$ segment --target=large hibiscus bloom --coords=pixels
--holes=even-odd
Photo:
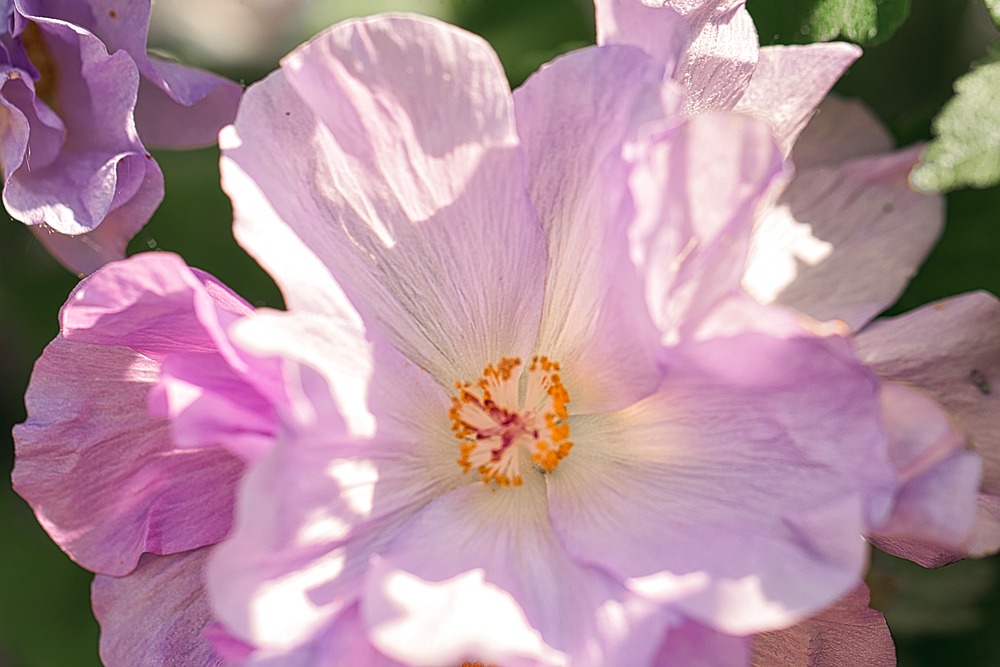
[[[684,20],[659,9],[662,40],[655,55],[625,44],[585,50],[548,64],[512,97],[494,55],[481,40],[434,22],[390,16],[339,26],[287,58],[282,69],[251,90],[235,128],[225,133],[224,180],[236,208],[238,236],[281,284],[290,313],[254,313],[217,283],[161,253],[110,266],[85,282],[63,310],[63,336],[45,353],[32,385],[29,423],[19,429],[18,486],[62,545],[99,575],[94,590],[106,663],[128,665],[156,656],[173,664],[219,664],[221,654],[248,664],[456,664],[469,659],[516,664],[692,664],[694,658],[746,665],[752,633],[786,627],[855,589],[867,555],[859,535],[896,524],[908,497],[892,444],[909,451],[962,440],[950,427],[901,433],[883,419],[884,392],[834,327],[751,301],[740,288],[761,201],[789,173],[767,124],[724,112],[682,120],[692,98],[670,82],[679,72],[696,70]],[[821,621],[808,621],[788,637],[758,643],[758,657],[790,648],[801,660],[823,628],[865,617],[865,595],[856,590]],[[951,487],[958,545],[970,520],[976,458],[965,454]],[[210,555],[210,607],[201,577],[209,548],[229,531],[233,487],[246,465],[234,534]],[[723,35],[724,12],[701,26]],[[924,539],[923,524],[910,522],[903,534]],[[114,455],[134,438],[136,459]],[[55,459],[77,483],[51,475]],[[106,419],[119,393],[131,400]],[[56,393],[67,367],[80,371]]]

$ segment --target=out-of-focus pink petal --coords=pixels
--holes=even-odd
[[[209,72],[148,56],[146,45],[151,9],[150,0],[138,0],[124,3],[111,0],[16,0],[17,8],[28,17],[43,16],[71,22],[91,32],[104,42],[109,53],[123,49],[136,64],[143,80],[140,85],[135,121],[139,133],[146,145],[175,148],[185,148],[214,143],[220,129],[235,118],[242,90],[239,84]]]
[[[820,164],[836,165],[850,159],[877,155],[891,151],[894,147],[892,136],[871,110],[858,100],[846,100],[834,94],[829,94],[820,104],[795,144],[792,155],[796,167],[801,170]]]
[[[146,395],[157,378],[158,363],[127,348],[71,342],[59,337],[49,346],[38,362],[26,397],[29,420],[15,428],[17,455],[13,477],[15,489],[32,505],[40,521],[56,542],[83,566],[103,574],[122,575],[131,571],[144,551],[163,554],[174,553],[217,542],[228,534],[231,525],[234,488],[243,471],[243,464],[222,449],[177,450],[171,442],[168,422],[146,415]]]
[[[861,54],[861,49],[855,45],[843,43],[819,43],[801,46],[774,46],[761,48],[752,79],[733,110],[757,116],[767,121],[772,128],[777,143],[785,156],[789,155],[796,140],[829,90],[841,75]]]
[[[696,116],[680,126],[657,130],[647,143],[630,181],[637,208],[636,219],[629,233],[631,256],[644,279],[646,302],[665,343],[693,337],[706,317],[723,299],[738,293],[753,224],[753,212],[761,196],[781,170],[783,162],[766,123],[742,115],[721,113]]]
[[[139,86],[135,115],[136,128],[147,147],[190,148],[216,143],[219,130],[232,122],[235,118],[243,90],[239,84],[209,72],[150,57],[151,69],[159,78],[154,80],[145,72]]]
[[[658,393],[617,414],[570,418],[575,448],[548,479],[550,515],[562,541],[575,561],[598,565],[626,580],[628,587],[654,600],[676,605],[687,615],[722,632],[745,634],[783,627],[831,602],[851,587],[866,566],[866,550],[860,536],[870,526],[884,521],[897,480],[886,454],[876,407],[874,377],[855,360],[842,338],[775,340],[755,333],[678,348],[668,359],[664,382]]]
[[[286,58],[283,69],[249,90],[224,157],[250,178],[223,181],[229,195],[238,201],[251,182],[276,214],[271,222],[288,226],[325,265],[371,327],[377,328],[408,357],[428,370],[442,385],[449,386],[458,378],[477,377],[487,363],[495,363],[503,356],[529,356],[538,324],[545,267],[545,241],[524,187],[522,157],[513,123],[509,90],[497,58],[484,42],[462,31],[422,18],[385,16],[340,24]],[[292,256],[267,258],[274,250],[261,244],[263,237],[242,232],[243,219],[236,217],[237,234],[251,253],[272,266],[294,260]]]
[[[859,356],[885,379],[910,385],[926,392],[940,403],[959,429],[968,436],[973,450],[983,459],[983,472],[979,513],[971,547],[975,544],[974,556],[1000,550],[1000,525],[994,512],[988,511],[1000,494],[1000,405],[996,388],[1000,374],[1000,301],[985,292],[977,292],[934,303],[898,317],[874,322],[855,337]]]
[[[755,250],[743,284],[758,301],[783,303],[819,320],[841,320],[856,331],[896,300],[939,236],[943,222],[943,198],[919,193],[908,186],[908,174],[919,159],[921,148],[917,146],[900,152],[851,160],[839,165],[821,165],[799,170],[786,191],[759,222],[754,241]]]
[[[106,215],[96,229],[87,233],[73,235],[59,233],[46,224],[36,225],[30,228],[58,260],[79,274],[90,274],[107,263],[124,258],[127,243],[144,225],[151,217],[163,199],[164,191],[163,175],[158,165],[147,153],[141,158],[132,158],[127,162],[119,162],[117,169],[118,173],[142,161],[144,172],[139,190],[129,199]]]
[[[658,655],[650,667],[750,667],[750,637],[724,634],[686,618],[680,625],[667,629],[666,639],[659,650]]]
[[[203,636],[203,632],[213,619],[203,584],[202,569],[210,550],[209,546],[199,549],[169,556],[146,554],[141,558],[135,570],[126,576],[116,577],[97,574],[92,587],[94,612],[101,627],[100,657],[107,667],[134,667],[138,665],[161,665],[165,667],[219,667],[225,663]]]
[[[757,33],[752,20],[744,5],[744,0],[666,0],[663,4],[681,13],[689,25],[689,45],[685,55],[686,63],[676,69],[675,79],[683,84],[687,92],[685,112],[690,115],[712,111],[732,109],[749,84],[757,63],[759,47]],[[651,0],[657,4],[661,0]]]
[[[429,376],[391,349],[380,349],[367,392],[372,409],[381,406],[390,416],[377,412],[378,440],[356,442],[340,421],[335,395],[318,373],[289,359],[285,369],[298,368],[301,391],[290,390],[298,405],[276,447],[247,473],[240,492],[238,520],[232,536],[218,548],[208,569],[208,581],[216,614],[236,637],[274,653],[287,653],[314,641],[336,615],[355,600],[370,555],[385,547],[410,517],[433,498],[463,482],[457,462],[457,443],[453,450],[446,443],[455,441],[448,418],[449,400]]]
[[[672,77],[688,44],[688,24],[679,14],[663,3],[648,3],[635,0],[595,0],[598,46],[621,44],[636,46],[664,65],[666,77]]]
[[[949,422],[948,417],[935,400],[897,383],[887,382],[882,385],[880,398],[889,447],[889,455],[903,482],[892,516],[886,524],[878,527],[872,539],[877,545],[882,537],[915,539],[937,543],[942,549],[959,550],[968,539],[977,510],[976,501],[981,473],[981,462],[975,454],[964,449],[965,439]]]
[[[542,665],[570,664],[585,667],[610,664],[647,664],[658,643],[659,633],[644,625],[649,622],[658,630],[659,616],[598,570],[571,562],[551,528],[545,503],[545,483],[539,475],[526,475],[524,487],[495,491],[482,484],[468,484],[434,501],[413,519],[372,567],[367,578],[362,613],[373,643],[383,652],[405,663],[424,666],[475,661],[501,665],[527,659]]]
[[[623,143],[633,138],[639,121],[661,117],[662,67],[638,49],[614,46],[575,52],[544,66],[514,93],[519,133],[525,148],[529,194],[547,236],[548,258],[544,308],[535,351],[560,361],[562,380],[571,395],[573,412],[592,412],[619,409],[652,392],[660,380],[655,358],[659,348],[659,335],[648,315],[639,280],[629,256],[627,229],[634,213],[628,186],[629,166],[621,156]]]
[[[4,107],[8,119],[0,132],[0,153],[5,183],[21,165],[27,154],[33,168],[44,168],[54,161],[62,147],[65,137],[65,127],[57,115],[43,102],[36,97],[34,83],[27,71],[8,65],[0,69],[2,95],[0,102]]]
[[[895,647],[884,618],[881,613],[868,607],[870,595],[867,586],[862,583],[826,610],[787,629],[755,635],[753,639],[753,667],[896,667]]]

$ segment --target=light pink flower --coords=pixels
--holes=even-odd
[[[223,183],[235,202],[237,236],[282,286],[290,311],[253,313],[216,282],[162,253],[111,265],[89,278],[63,311],[64,333],[42,357],[29,394],[31,417],[18,431],[18,488],[70,555],[100,573],[93,589],[107,665],[130,665],[153,659],[173,664],[364,665],[451,665],[474,659],[508,665],[745,664],[772,649],[801,664],[813,654],[801,637],[836,638],[848,621],[871,629],[871,659],[886,658],[885,625],[857,587],[867,556],[860,534],[896,529],[958,548],[971,519],[976,458],[961,456],[947,506],[956,534],[914,531],[914,511],[935,509],[942,486],[911,484],[960,449],[940,410],[923,411],[932,427],[911,434],[885,405],[914,406],[912,391],[882,388],[834,327],[747,298],[740,285],[762,214],[784,188],[791,138],[743,115],[697,112],[740,104],[758,54],[713,52],[742,21],[737,7],[686,12],[687,22],[664,8],[634,24],[665,36],[653,50],[612,44],[567,55],[546,66],[511,97],[495,55],[480,39],[436,22],[390,16],[340,25],[288,57],[281,70],[250,90],[237,123],[224,136]],[[76,465],[55,481],[51,461],[78,459],[118,471],[104,482],[99,466]],[[804,101],[786,124],[797,133],[812,111]],[[241,474],[235,529],[231,529],[232,486]],[[148,489],[124,503],[120,488]],[[837,602],[805,625],[783,629]],[[474,381],[483,376],[496,409]],[[170,468],[191,461],[188,474]]]

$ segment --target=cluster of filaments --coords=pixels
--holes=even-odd
[[[454,383],[459,396],[452,396],[452,406],[449,412],[455,437],[460,440],[460,456],[457,462],[465,474],[475,469],[485,484],[494,484],[505,487],[522,485],[520,456],[527,451],[534,468],[545,473],[551,473],[574,445],[569,440],[569,426],[565,421],[568,416],[566,406],[571,400],[559,376],[560,365],[544,356],[534,356],[527,369],[523,402],[519,400],[522,373],[517,371],[521,366],[521,358],[502,358],[497,365],[489,364],[476,382]]]

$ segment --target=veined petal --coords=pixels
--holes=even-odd
[[[158,363],[127,348],[71,342],[59,337],[49,346],[37,364],[26,398],[29,420],[14,430],[17,452],[13,481],[15,489],[32,505],[39,520],[56,542],[84,567],[103,574],[122,575],[134,569],[142,552],[172,554],[216,542],[224,538],[231,527],[233,495],[244,465],[223,449],[179,450],[171,442],[168,421],[146,415],[146,397],[157,377]]]
[[[882,614],[868,607],[870,593],[865,583],[859,583],[856,588],[825,610],[787,629],[755,635],[753,639],[753,667],[895,667],[896,662],[894,642]]]
[[[155,664],[167,667],[219,667],[225,663],[203,636],[204,629],[213,621],[203,582],[202,568],[212,548],[204,547],[196,550],[169,556],[144,555],[133,572],[123,578],[97,574],[92,587],[94,612],[102,628],[100,653],[102,661],[108,667],[130,667]]]
[[[874,322],[856,336],[859,356],[883,378],[915,387],[927,393],[939,402],[959,429],[968,436],[972,448],[983,460],[983,474],[979,502],[980,508],[974,540],[976,555],[1000,550],[1000,524],[996,512],[988,511],[1000,494],[1000,406],[995,388],[1000,377],[1000,304],[995,297],[982,291],[934,303],[898,317]]]
[[[943,224],[943,198],[917,192],[908,185],[908,175],[919,158],[920,146],[882,156],[860,158],[835,166],[820,165],[798,171],[786,191],[759,224],[754,241],[756,251],[743,282],[748,291],[764,304],[773,301],[793,307],[819,320],[841,320],[856,331],[896,300],[937,239]],[[785,272],[775,271],[782,261],[798,267]],[[810,239],[814,244],[805,246],[803,239]]]
[[[782,159],[766,123],[741,115],[719,113],[693,117],[678,127],[659,129],[639,148],[642,153],[630,182],[637,209],[636,219],[629,231],[631,257],[645,281],[646,304],[666,344],[693,337],[706,317],[724,300],[740,292],[739,283],[746,262],[754,209],[764,192],[782,169]]]
[[[689,45],[684,58],[685,64],[677,69],[675,79],[683,84],[687,92],[685,113],[689,115],[733,108],[749,84],[757,63],[759,47],[757,33],[752,20],[744,5],[744,0],[666,0],[663,5],[673,8],[683,15],[689,26]],[[661,0],[651,0],[657,4]]]
[[[537,329],[545,267],[545,242],[524,188],[522,156],[518,146],[506,80],[493,52],[479,38],[429,20],[388,16],[338,25],[286,58],[282,71],[249,90],[236,125],[237,134],[224,154],[251,178],[280,219],[316,254],[350,298],[369,326],[381,330],[389,341],[446,387],[458,377],[476,377],[485,365],[505,356],[529,356]],[[267,259],[272,249],[250,244],[249,251],[271,266],[284,258]],[[225,187],[234,200],[243,195],[227,181]]]
[[[855,45],[843,43],[818,43],[801,46],[774,46],[761,48],[756,68],[750,82],[734,110],[757,116],[767,121],[771,126],[777,143],[786,157],[792,152],[792,146],[829,90],[841,75],[861,54],[861,49]]]
[[[571,562],[552,530],[546,510],[544,482],[539,475],[529,474],[519,489],[495,491],[482,484],[466,485],[432,502],[413,519],[374,564],[366,580],[362,611],[372,642],[385,653],[407,664],[426,666],[475,661],[499,664],[571,665],[585,667],[612,664],[648,664],[664,623],[653,607],[633,597],[599,571]]]
[[[661,103],[662,67],[638,49],[616,46],[574,52],[544,66],[514,93],[518,127],[527,159],[527,179],[530,197],[547,236],[548,256],[544,309],[535,351],[561,361],[563,381],[571,394],[575,413],[620,409],[653,391],[660,379],[655,362],[660,338],[648,315],[639,279],[629,256],[627,230],[634,212],[628,188],[629,165],[622,156],[623,143],[634,138],[639,123],[665,115]]]
[[[861,533],[884,520],[897,479],[886,457],[875,401],[875,381],[840,339],[773,339],[755,333],[674,348],[662,387],[656,394],[617,414],[571,418],[575,448],[548,478],[550,515],[573,560],[605,567],[636,592],[677,607],[695,620],[727,633],[744,634],[783,627],[827,605],[851,587],[865,568],[866,550]]]

